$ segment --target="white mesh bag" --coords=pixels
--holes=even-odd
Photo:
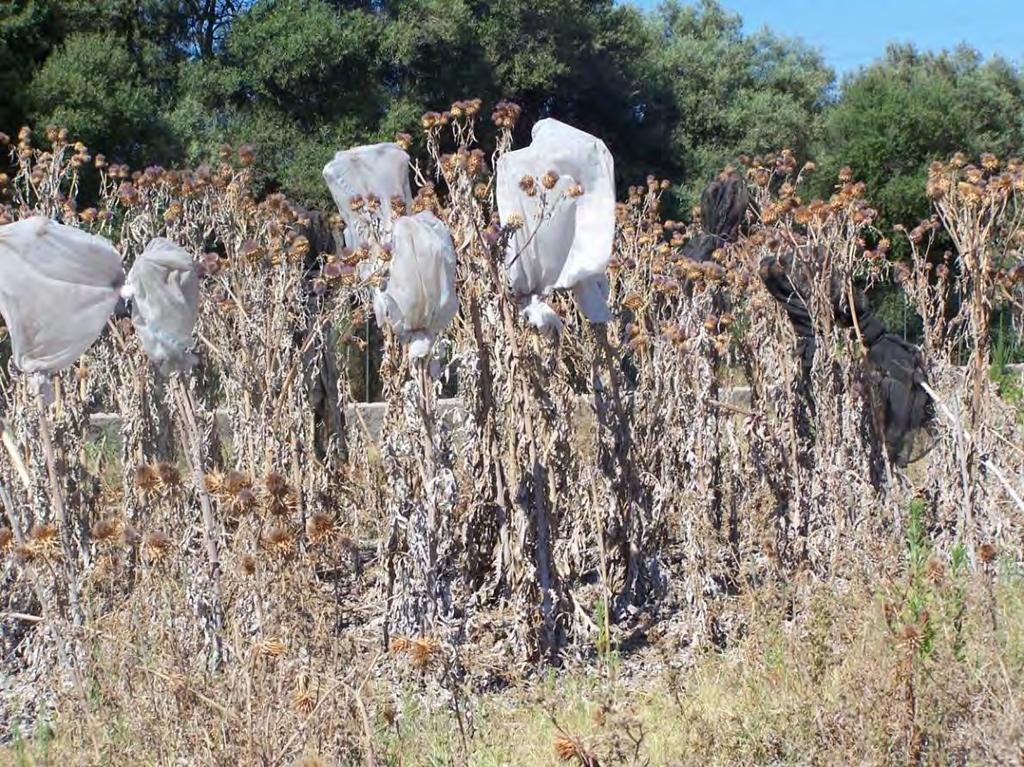
[[[391,327],[401,342],[409,344],[411,358],[417,359],[428,355],[438,334],[454,319],[459,307],[455,281],[456,271],[456,256],[453,242],[447,227],[428,210],[413,216],[396,218],[393,230],[393,253],[386,289],[375,292],[374,307],[378,325]]]
[[[40,216],[36,216],[0,227],[0,311],[11,335],[14,363],[23,372],[47,376],[70,366],[96,341],[116,306],[124,277],[121,255],[106,239]]]
[[[352,249],[373,242],[374,238],[369,228],[366,211],[353,211],[351,202],[354,197],[360,196],[365,200],[372,195],[380,200],[380,212],[376,217],[381,229],[377,239],[382,243],[390,242],[393,218],[392,198],[401,199],[407,212],[411,209],[412,198],[409,177],[409,156],[399,145],[394,143],[383,143],[353,148],[337,152],[333,160],[324,167],[323,175],[345,224],[345,244]]]
[[[174,372],[188,372],[198,359],[189,351],[193,343],[193,332],[198,312],[199,282],[192,257],[185,249],[165,238],[155,238],[149,242],[129,271],[123,296],[132,298],[132,320],[144,349],[152,362],[165,375]]]
[[[612,253],[615,223],[614,160],[604,143],[593,136],[553,119],[544,119],[534,125],[531,146],[502,155],[497,164],[497,197],[500,219],[505,226],[516,216],[524,223],[511,239],[505,261],[512,288],[522,303],[527,320],[540,329],[557,331],[562,326],[558,316],[542,299],[556,290],[571,289],[583,314],[592,322],[608,322],[606,270]]]

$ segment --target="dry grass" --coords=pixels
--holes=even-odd
[[[697,765],[772,764],[1010,764],[1019,761],[1024,693],[1024,581],[1020,573],[1002,573],[995,589],[997,630],[992,631],[986,583],[967,574],[957,578],[948,574],[927,586],[933,636],[927,649],[916,646],[888,626],[885,607],[909,588],[906,580],[834,588],[820,583],[797,589],[807,608],[800,620],[786,620],[783,609],[793,594],[752,595],[746,637],[724,652],[690,653],[673,642],[656,643],[597,668],[577,668],[463,698],[461,718],[425,693],[421,676],[399,680],[370,679],[361,696],[370,713],[376,753],[381,764],[557,765],[563,762],[556,751],[560,736],[567,733],[601,764]],[[152,742],[151,737],[173,732],[183,716],[139,731],[141,710],[97,697],[90,706],[91,733],[82,724],[57,720],[46,733],[22,734],[0,755],[11,764],[160,764],[173,762],[174,741]],[[299,732],[296,751],[318,756],[327,764],[364,764],[362,754]],[[216,743],[219,716],[198,698],[177,703],[192,712]],[[954,592],[964,589],[965,616],[957,629]],[[93,681],[97,689],[124,681],[102,676]],[[908,711],[908,679],[914,688],[914,719]],[[353,721],[343,737],[359,739],[359,725]],[[147,687],[144,673],[127,677]]]

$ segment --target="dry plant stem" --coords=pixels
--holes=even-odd
[[[14,502],[10,493],[2,482],[0,482],[0,503],[5,509],[14,538],[18,545],[24,545],[25,541],[20,522],[15,512]]]
[[[550,511],[544,491],[544,468],[541,462],[537,433],[530,405],[529,383],[520,375],[519,380],[525,433],[527,437],[528,454],[532,475],[531,480],[536,531],[536,555],[541,598],[543,629],[541,647],[553,661],[558,652],[557,621],[555,598],[557,579],[552,560],[551,529]],[[516,339],[520,342],[517,351],[521,363],[523,359],[521,339]],[[531,355],[531,364],[539,368],[540,360]]]
[[[190,450],[197,493],[199,497],[202,511],[204,538],[210,571],[214,650],[213,667],[217,667],[223,659],[223,648],[222,643],[223,621],[221,590],[221,568],[218,542],[219,538],[217,525],[209,493],[206,484],[201,436],[195,416],[193,404],[189,390],[180,378],[176,377],[172,384],[175,390],[185,427],[183,437]]]
[[[79,585],[77,567],[77,558],[71,537],[71,531],[61,490],[49,422],[48,407],[42,393],[36,393],[40,416],[39,421],[40,436],[48,473],[53,511],[59,526],[66,575],[68,583],[69,599],[72,622],[76,628],[82,626],[82,615],[79,597]]]
[[[962,445],[962,441],[958,436],[962,433],[965,439],[971,439],[971,434],[944,402],[940,399],[935,391],[926,383],[921,382],[922,387],[935,403],[957,431],[958,437],[958,446]],[[1024,498],[1017,492],[1001,469],[989,459],[983,459],[982,463],[993,473],[1016,504],[1019,510],[1024,514]],[[966,472],[966,461],[962,457],[963,452],[961,447],[961,472]],[[966,473],[963,479],[966,483]]]
[[[0,441],[2,441],[9,455],[13,465],[27,492],[31,493],[32,482],[28,470],[20,453],[13,439],[7,430],[4,422],[0,418]]]
[[[420,410],[423,421],[423,445],[424,449],[422,467],[423,487],[426,492],[427,524],[427,546],[428,560],[425,572],[429,578],[428,585],[431,598],[436,598],[438,534],[437,502],[434,493],[433,487],[436,474],[436,464],[434,452],[435,417],[433,397],[434,393],[430,373],[430,361],[428,356],[416,361],[415,366],[418,378],[418,389],[420,397]]]

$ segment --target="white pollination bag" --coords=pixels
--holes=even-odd
[[[12,339],[14,363],[23,372],[48,376],[70,366],[97,340],[115,307],[125,278],[120,254],[107,239],[39,216],[0,226],[0,310]]]
[[[155,238],[149,242],[130,270],[123,295],[132,299],[132,320],[144,349],[151,360],[164,375],[174,372],[187,373],[198,360],[190,351],[193,341],[192,336],[198,312],[199,283],[192,256],[183,248],[166,238]]]
[[[345,224],[344,238],[346,246],[355,249],[367,245],[389,243],[392,238],[393,221],[398,215],[411,211],[412,198],[409,177],[409,156],[399,145],[394,143],[380,143],[337,152],[333,160],[324,167],[323,175]],[[361,264],[360,273],[364,277],[378,266],[378,260],[375,256],[369,263]],[[395,202],[404,207],[403,211],[392,211]]]
[[[531,146],[502,155],[497,164],[497,199],[501,224],[522,223],[510,241],[505,260],[512,288],[522,303],[527,320],[540,330],[559,331],[562,324],[555,311],[542,300],[556,290],[571,288],[581,311],[592,322],[608,322],[606,270],[611,257],[615,225],[614,161],[603,141],[554,119],[544,119],[534,125]]]
[[[418,359],[427,356],[438,334],[444,330],[457,314],[459,305],[455,282],[456,270],[456,256],[453,241],[445,224],[427,210],[416,215],[397,218],[393,228],[393,252],[386,288],[375,293],[374,307],[378,325],[392,327],[400,341],[409,344],[411,358]]]

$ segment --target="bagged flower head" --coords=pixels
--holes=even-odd
[[[534,126],[531,146],[502,155],[497,164],[497,199],[502,225],[518,224],[505,257],[512,288],[522,302],[527,320],[538,329],[558,331],[562,324],[555,312],[542,299],[556,290],[572,289],[581,312],[592,322],[608,322],[606,270],[612,253],[615,222],[614,166],[612,156],[603,142],[593,136],[553,119],[543,119]]]
[[[459,304],[455,286],[456,256],[453,242],[447,227],[428,210],[414,216],[398,218],[393,225],[393,253],[386,289],[375,292],[374,307],[378,325],[392,327],[401,342],[410,344],[410,357],[418,359],[428,355],[438,334],[444,330],[457,314]]]
[[[344,239],[347,246],[354,249],[369,245],[388,243],[391,239],[394,219],[411,209],[412,198],[409,177],[409,157],[399,145],[394,143],[382,143],[339,151],[323,170],[323,175],[345,224]]]
[[[117,303],[124,276],[120,254],[106,239],[40,216],[36,216],[0,227],[0,309],[11,337],[15,364],[21,371],[47,376],[72,365],[98,338]]]
[[[189,371],[197,360],[189,350],[193,342],[192,335],[198,312],[199,282],[192,257],[185,249],[164,237],[151,240],[135,262],[128,274],[124,295],[132,298],[132,320],[144,349],[152,362],[164,374]]]

